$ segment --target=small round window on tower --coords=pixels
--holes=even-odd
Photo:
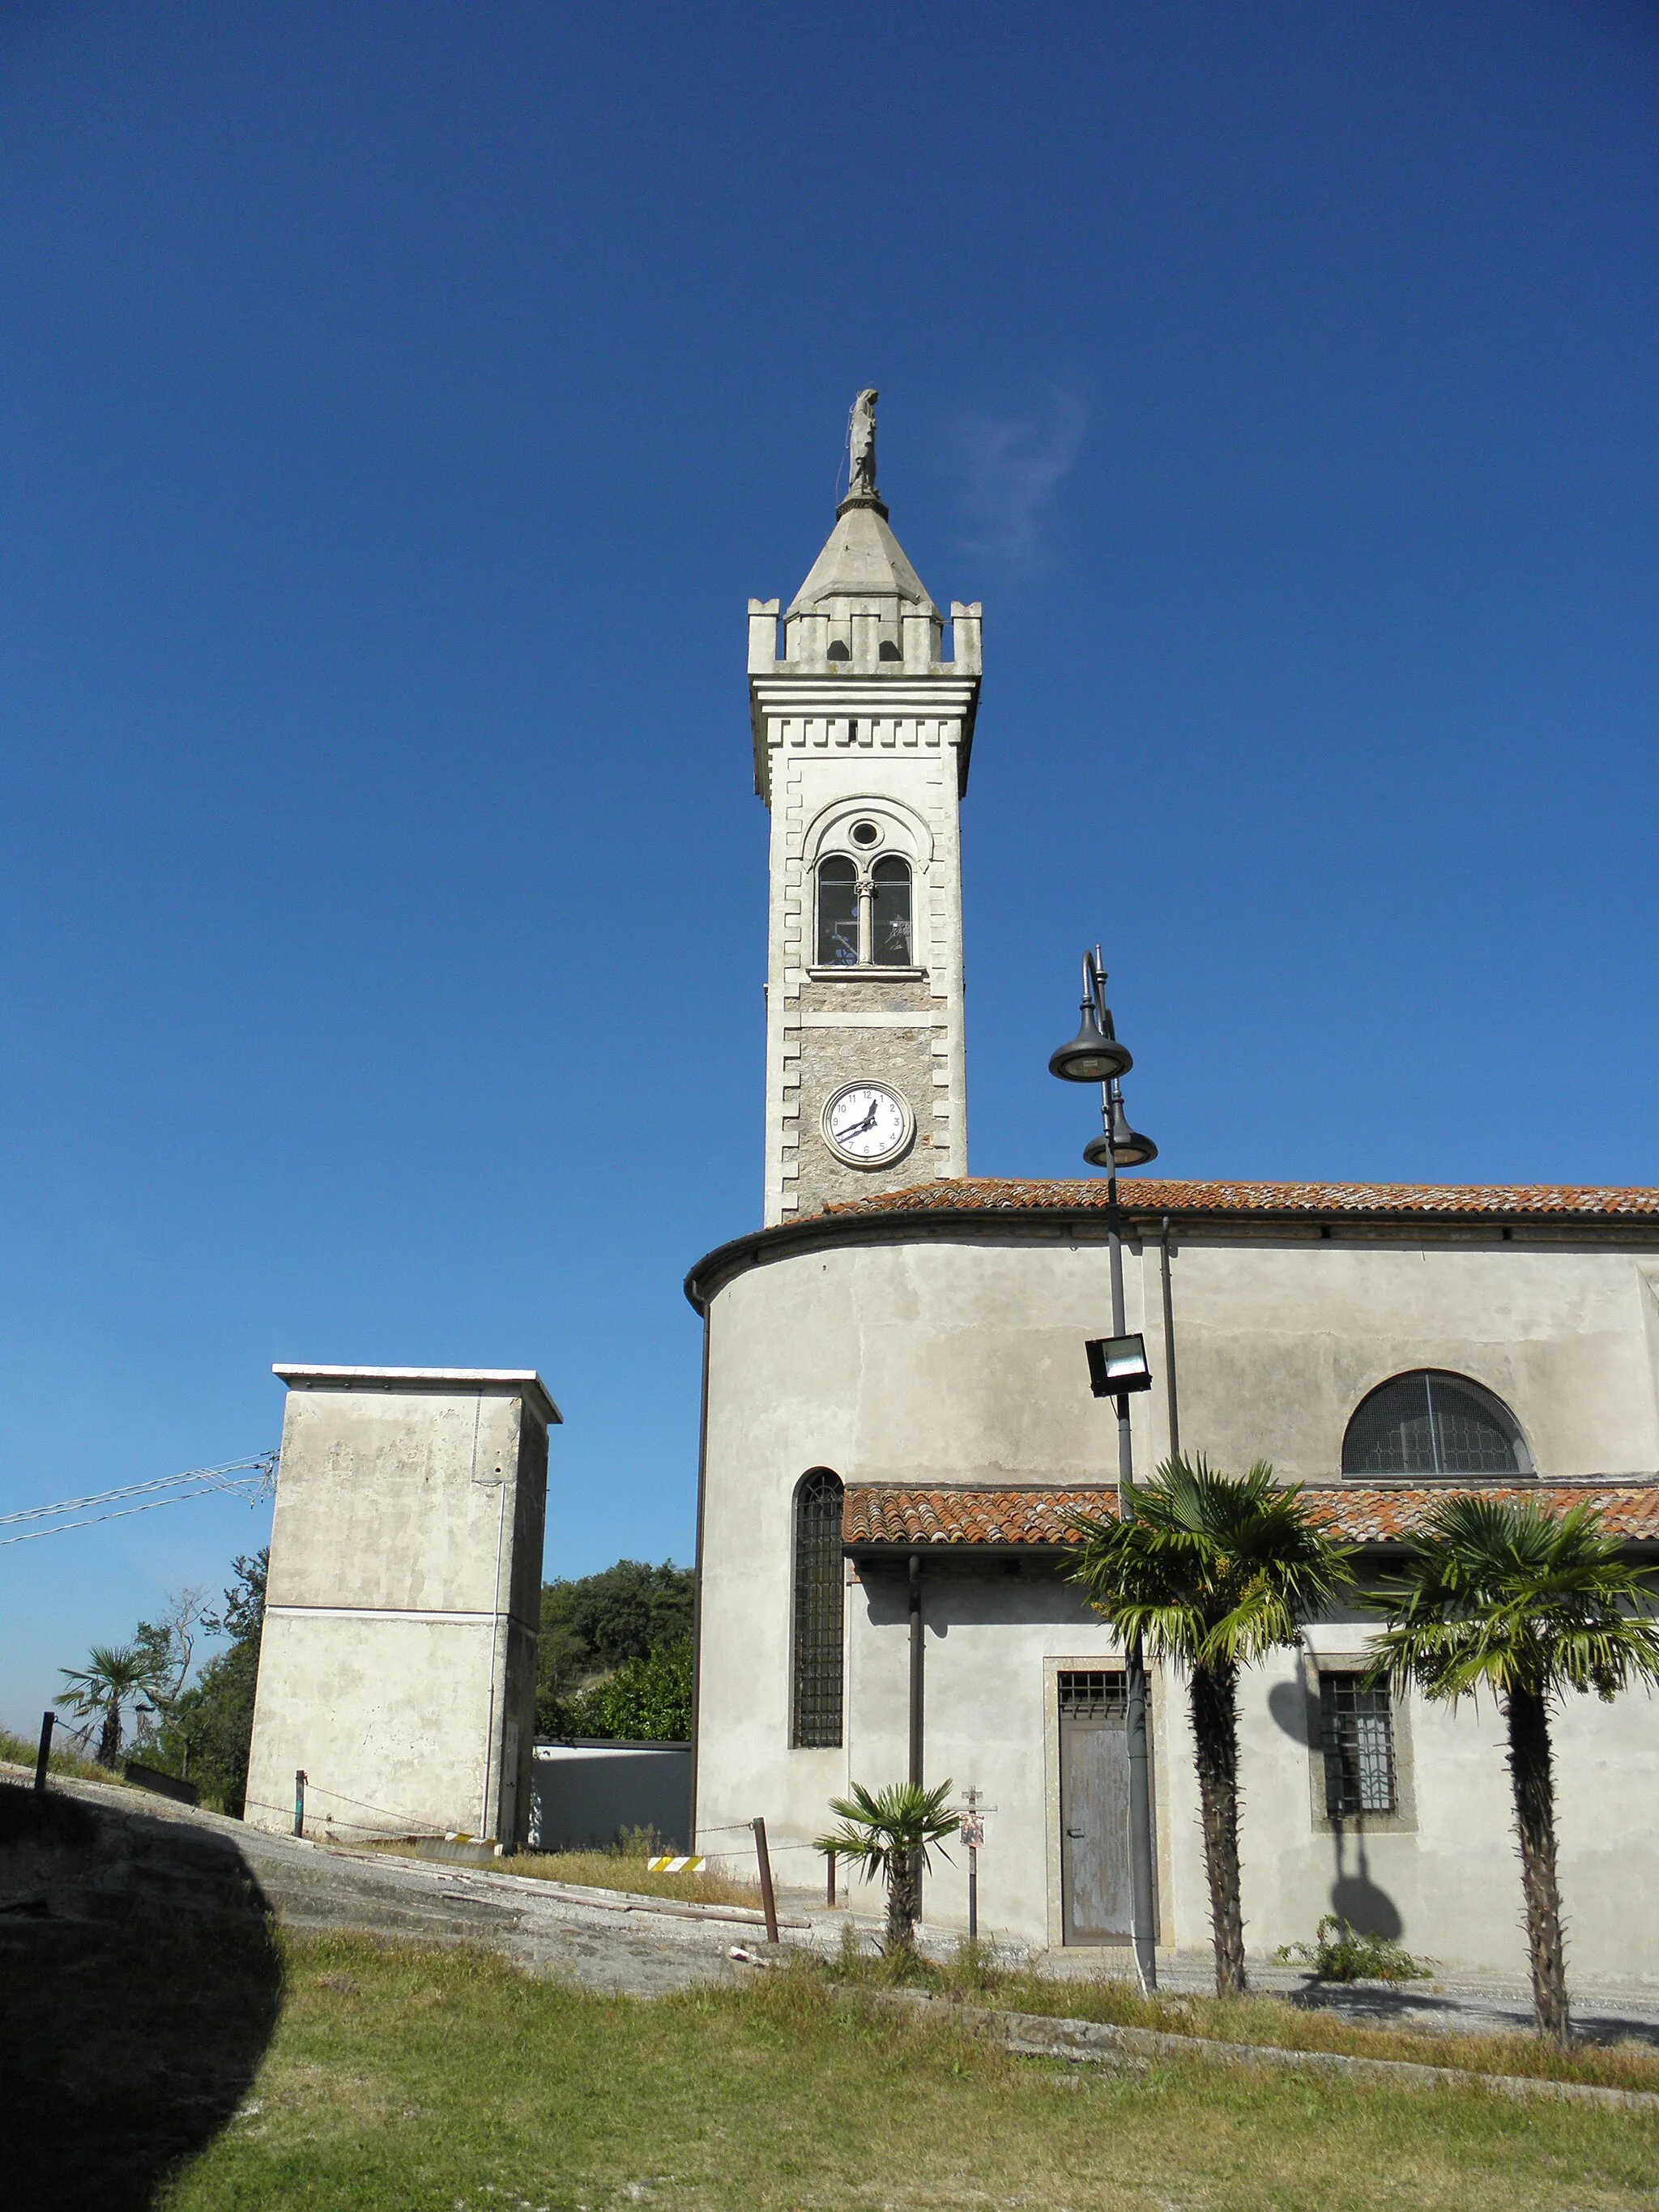
[[[853,827],[850,834],[854,842],[862,847],[870,848],[879,841],[881,832],[877,824],[867,820],[856,823]]]

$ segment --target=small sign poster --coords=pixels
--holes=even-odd
[[[982,1848],[984,1838],[984,1820],[982,1813],[976,1811],[968,1811],[962,1814],[960,1824],[961,1840],[964,1846],[972,1849]]]

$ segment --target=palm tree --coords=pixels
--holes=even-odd
[[[102,1717],[98,1759],[106,1767],[116,1766],[122,1741],[122,1706],[155,1682],[155,1659],[136,1647],[93,1646],[89,1653],[88,1667],[81,1669],[59,1668],[68,1686],[54,1700],[85,1721]]]
[[[914,1953],[921,1871],[931,1863],[928,1848],[957,1830],[958,1816],[945,1809],[953,1784],[949,1779],[930,1791],[916,1783],[890,1785],[875,1796],[861,1784],[854,1784],[850,1798],[831,1800],[830,1810],[842,1820],[842,1827],[817,1839],[817,1850],[862,1863],[866,1879],[884,1872],[887,1885],[886,1949],[889,1954]]]
[[[1188,1677],[1218,1995],[1242,1994],[1246,1987],[1240,1879],[1237,1687],[1239,1668],[1300,1640],[1301,1624],[1324,1607],[1346,1579],[1351,1550],[1334,1541],[1314,1522],[1298,1485],[1278,1486],[1265,1461],[1238,1479],[1212,1468],[1202,1455],[1170,1458],[1133,1492],[1133,1518],[1109,1521],[1072,1516],[1084,1544],[1073,1576],[1127,1644],[1139,1637],[1150,1657],[1167,1661]]]
[[[1646,1617],[1653,1584],[1601,1530],[1599,1511],[1582,1504],[1558,1518],[1537,1504],[1468,1494],[1446,1498],[1430,1510],[1414,1540],[1404,1573],[1367,1599],[1386,1618],[1374,1674],[1450,1704],[1490,1691],[1505,1717],[1537,2023],[1540,2032],[1563,2043],[1571,2033],[1556,1853],[1550,1709],[1569,1689],[1610,1699],[1632,1680],[1659,1684],[1659,1629]]]

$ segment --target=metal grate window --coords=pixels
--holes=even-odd
[[[1117,1717],[1127,1714],[1127,1677],[1121,1670],[1061,1670],[1058,1676],[1060,1712],[1064,1716],[1078,1717]]]
[[[842,1741],[842,1662],[844,1602],[842,1559],[842,1483],[831,1471],[820,1468],[805,1476],[797,1489],[795,1505],[792,1741],[796,1747],[837,1747]]]
[[[1344,1441],[1341,1468],[1346,1474],[1414,1475],[1513,1474],[1527,1471],[1516,1442],[1519,1433],[1505,1407],[1465,1378],[1425,1371],[1395,1378],[1366,1397],[1353,1416]]]
[[[1397,1794],[1389,1690],[1386,1683],[1365,1688],[1363,1676],[1352,1673],[1322,1673],[1320,1677],[1322,1741],[1325,1765],[1327,1814],[1333,1819],[1394,1814],[1397,1808]]]

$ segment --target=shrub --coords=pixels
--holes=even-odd
[[[1431,1964],[1411,1954],[1393,1939],[1358,1931],[1336,1916],[1328,1914],[1318,1922],[1314,1943],[1297,1942],[1279,1947],[1276,1955],[1282,1963],[1310,1965],[1319,1979],[1346,1983],[1364,1978],[1396,1982],[1429,1978],[1433,1972]]]

